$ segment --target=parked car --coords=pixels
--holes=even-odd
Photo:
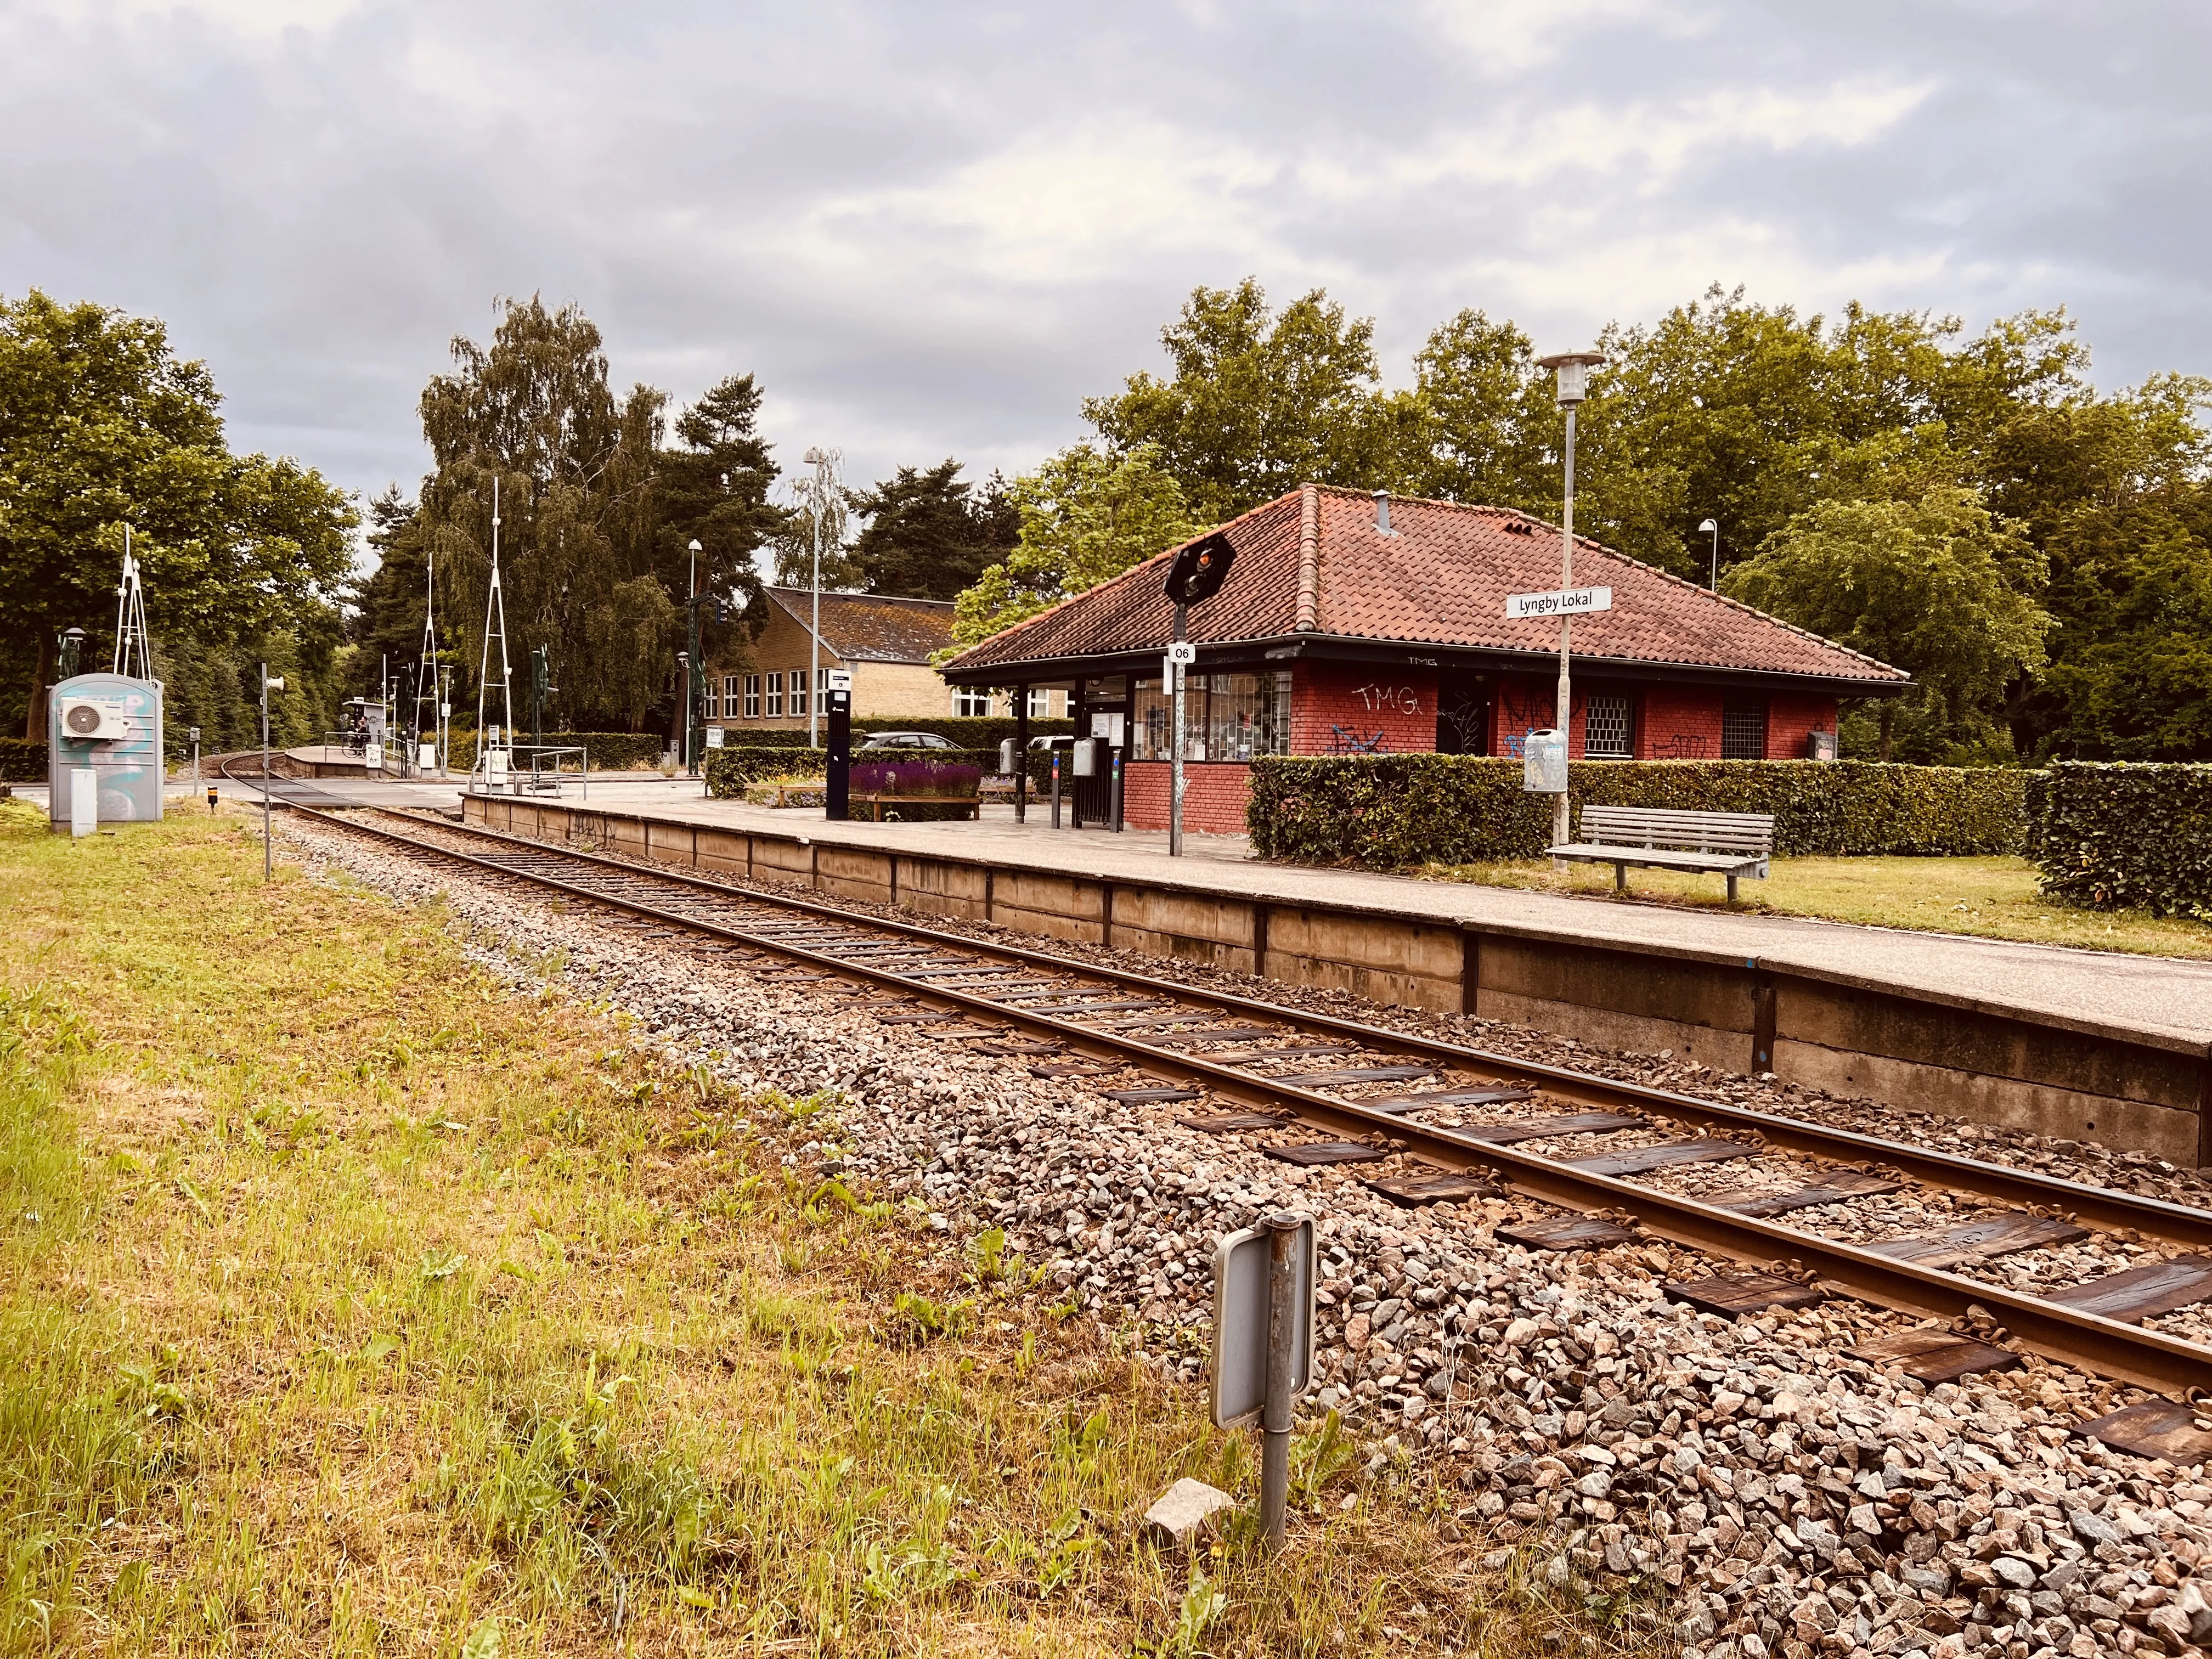
[[[858,747],[864,750],[884,749],[930,749],[951,750],[959,746],[940,734],[913,731],[890,731],[870,733]]]

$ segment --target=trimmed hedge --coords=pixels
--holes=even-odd
[[[2039,866],[2041,890],[2052,897],[2097,908],[2142,908],[2158,915],[2181,914],[2212,921],[2212,764],[2056,763],[2032,778],[2027,797],[2027,854]]]
[[[738,799],[748,784],[776,776],[827,776],[828,752],[824,749],[781,744],[732,746],[705,750],[703,772],[710,798]],[[917,761],[976,767],[988,775],[996,771],[998,755],[995,747],[988,750],[890,750],[869,752],[868,761]],[[861,752],[855,747],[854,765],[863,764]],[[910,728],[893,726],[883,729],[902,730]]]
[[[995,751],[1001,743],[1016,737],[1016,721],[1011,717],[926,717],[866,716],[853,718],[850,728],[855,735],[886,731],[915,731],[942,736],[962,749]],[[803,726],[788,728],[752,728],[726,725],[726,740],[736,748],[807,747],[807,734]],[[1067,735],[1073,730],[1071,718],[1038,719],[1030,721],[1030,736]]]
[[[48,746],[45,741],[0,737],[0,781],[43,784],[48,781]]]
[[[1852,762],[1581,762],[1570,764],[1570,803],[1774,814],[1777,854],[1942,856],[2014,853],[2023,843],[2025,774],[2014,769],[1920,767]],[[1357,757],[1266,757],[1253,763],[1248,820],[1255,851],[1265,857],[1303,863],[1395,869],[1429,863],[1478,863],[1536,856],[1549,842],[1552,799],[1523,793],[1519,760],[1415,753]]]

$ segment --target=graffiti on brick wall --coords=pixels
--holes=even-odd
[[[1498,722],[1500,752],[1508,758],[1524,757],[1526,736],[1529,731],[1549,728],[1553,714],[1552,701],[1510,685],[1501,690],[1498,705],[1499,714]]]
[[[1361,754],[1382,754],[1389,752],[1384,742],[1384,733],[1381,729],[1364,738],[1338,725],[1332,725],[1329,753],[1336,755]]]
[[[1420,713],[1420,699],[1416,689],[1409,685],[1389,686],[1371,683],[1355,689],[1352,694],[1361,700],[1364,708],[1370,712],[1386,710],[1412,714]]]
[[[1711,738],[1702,735],[1677,733],[1655,746],[1658,753],[1667,758],[1701,759],[1709,757]]]

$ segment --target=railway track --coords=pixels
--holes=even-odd
[[[1188,1126],[1228,1135],[1315,1129],[1334,1138],[1261,1146],[1284,1162],[1355,1170],[1403,1151],[1421,1171],[1377,1176],[1368,1183],[1402,1204],[1448,1201],[1509,1190],[1570,1212],[1556,1220],[1499,1228],[1501,1236],[1536,1249],[1600,1247],[1647,1233],[1746,1264],[1747,1269],[1668,1286],[1676,1298],[1729,1316],[1842,1293],[1902,1312],[1977,1323],[1982,1332],[1906,1331],[1858,1354],[1932,1382],[2016,1363],[2020,1349],[2175,1396],[2163,1431],[2190,1434],[2188,1400],[2212,1387],[2212,1348],[2136,1322],[2211,1299],[2212,1236],[2212,1212],[1234,994],[572,849],[374,808],[380,823],[299,803],[294,811],[420,857],[621,913],[644,933],[768,964],[794,980],[854,980],[890,994],[866,1007],[880,1019],[980,1042],[1048,1077],[1085,1077],[1111,1097],[1179,1109]],[[1923,1237],[1853,1244],[1790,1225],[1778,1218],[1900,1190],[1914,1182],[2006,1207]],[[2166,1248],[2160,1260],[2039,1296],[1955,1271],[2023,1249],[2082,1239],[2088,1227],[2128,1231]],[[1777,1150],[1825,1166],[1797,1190],[1687,1196],[1632,1178],[1686,1164],[1745,1161]],[[1694,1131],[1682,1139],[1605,1149],[1607,1138],[1662,1125]],[[1510,1113],[1496,1121],[1428,1122],[1430,1114]],[[1565,1141],[1567,1155],[1529,1150],[1526,1143]],[[435,830],[442,842],[391,825]]]

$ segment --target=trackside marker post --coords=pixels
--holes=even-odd
[[[1290,1441],[1295,1401],[1311,1385],[1316,1276],[1316,1232],[1311,1217],[1285,1212],[1267,1216],[1258,1225],[1224,1237],[1215,1256],[1211,1416],[1215,1425],[1228,1428],[1258,1420],[1262,1434],[1261,1519],[1268,1549],[1279,1548],[1285,1536]]]

